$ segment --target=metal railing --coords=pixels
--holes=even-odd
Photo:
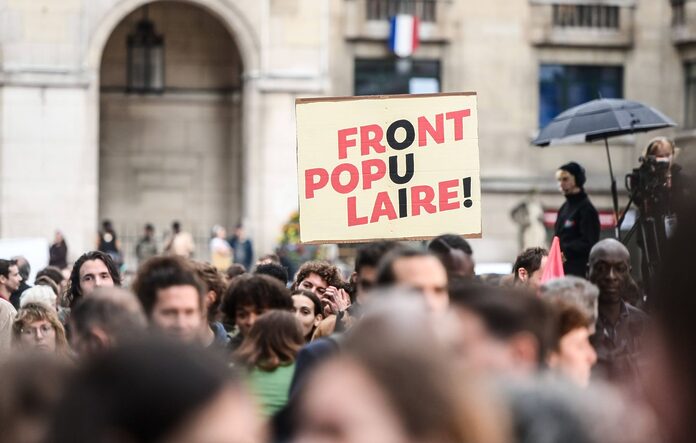
[[[571,5],[553,4],[553,26],[563,28],[585,28],[608,29],[618,29],[620,26],[620,11],[618,6],[596,5]]]
[[[421,22],[436,22],[436,6],[437,0],[367,0],[367,20],[372,20],[377,21],[382,20],[386,20],[395,15],[400,14],[407,14],[417,16]]]

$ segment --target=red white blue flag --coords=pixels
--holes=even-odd
[[[407,57],[412,55],[418,46],[419,42],[419,22],[418,17],[412,15],[400,14],[392,17],[390,21],[390,29],[389,46],[391,51],[399,57]]]

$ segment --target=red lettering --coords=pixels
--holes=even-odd
[[[435,193],[432,187],[425,185],[415,186],[411,188],[412,214],[414,216],[419,216],[422,207],[426,212],[431,214],[436,212],[436,207],[432,202],[435,197]]]
[[[459,187],[459,182],[458,178],[453,180],[443,181],[438,184],[439,198],[439,211],[446,211],[456,209],[458,209],[460,206],[458,201],[452,202],[451,199],[456,199],[458,194],[457,191],[453,191],[450,189]]]
[[[443,114],[437,114],[435,117],[435,129],[429,122],[426,117],[422,116],[418,118],[418,146],[425,146],[427,143],[427,135],[430,135],[434,142],[441,145],[444,141],[444,121]]]
[[[397,217],[395,209],[393,205],[387,191],[378,192],[375,202],[372,214],[370,219],[370,223],[374,223],[379,221],[382,216],[386,216],[390,220],[396,219]]]
[[[360,126],[361,150],[361,155],[369,155],[371,146],[376,153],[384,153],[387,149],[380,142],[383,137],[383,129],[378,125],[373,124],[373,125]]]
[[[358,185],[360,177],[358,169],[355,165],[348,163],[344,163],[337,166],[333,171],[331,175],[331,183],[334,189],[341,194],[345,194],[353,191]],[[345,185],[341,183],[340,179],[343,172],[349,172],[349,182]]]
[[[469,108],[464,110],[454,111],[446,113],[446,118],[449,120],[453,120],[454,124],[454,128],[455,140],[459,140],[463,139],[463,118],[470,116],[470,112]]]
[[[357,217],[356,215],[357,211],[356,206],[356,197],[348,197],[347,202],[348,226],[354,226],[367,224],[368,220],[367,216]]]
[[[355,147],[357,143],[355,139],[348,139],[349,136],[357,135],[357,127],[352,127],[354,128],[349,128],[338,130],[338,151],[339,153],[338,158],[343,159],[347,158],[347,148]]]
[[[322,168],[315,168],[311,169],[307,169],[305,172],[305,198],[310,199],[314,197],[314,191],[323,188],[328,182],[329,178],[327,170]]]
[[[362,162],[363,190],[371,189],[373,182],[378,180],[384,177],[386,173],[386,164],[383,160],[379,159],[371,159]],[[373,168],[377,169],[373,173]]]

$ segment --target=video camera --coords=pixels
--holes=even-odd
[[[640,166],[627,175],[625,185],[631,196],[638,206],[652,210],[666,209],[669,203],[670,183],[670,159],[648,155],[639,159]]]

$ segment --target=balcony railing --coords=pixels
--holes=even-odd
[[[596,5],[568,5],[554,4],[552,22],[554,27],[613,29],[620,29],[620,14],[618,6]]]
[[[407,14],[417,16],[421,22],[436,22],[436,6],[437,0],[367,0],[367,20],[374,21],[386,20],[397,14]]]

